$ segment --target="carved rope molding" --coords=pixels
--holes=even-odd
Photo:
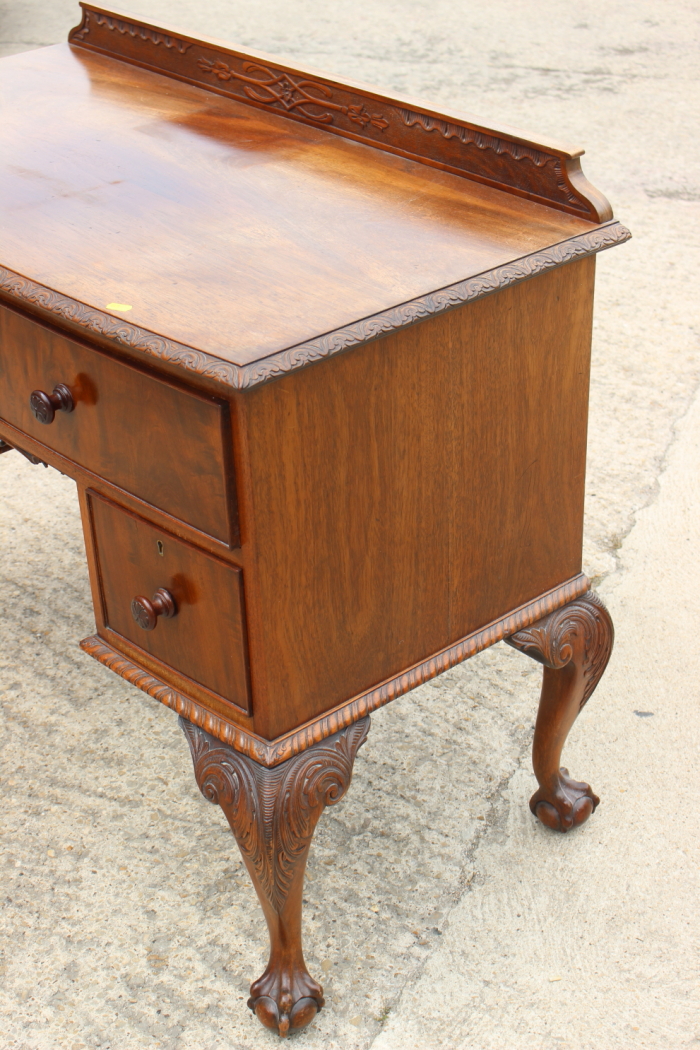
[[[54,319],[58,318],[114,342],[235,390],[249,389],[402,328],[524,281],[556,267],[601,251],[631,239],[630,231],[618,222],[613,222],[471,278],[412,300],[245,366],[239,366],[123,321],[35,282],[0,265],[0,293],[19,304],[27,304]]]
[[[211,712],[196,702],[142,669],[97,636],[89,637],[80,642],[81,648],[99,662],[135,686],[213,736],[264,766],[273,767],[304,751],[479,652],[527,627],[587,592],[591,584],[586,576],[580,575],[514,611],[508,616],[469,636],[362,695],[321,716],[309,724],[271,741],[265,739]]]
[[[281,912],[288,896],[298,859],[308,847],[317,821],[323,809],[340,801],[349,787],[356,754],[366,739],[370,728],[370,718],[363,719],[310,750],[295,756],[271,771],[223,743],[181,716],[180,723],[190,746],[197,784],[207,800],[222,807],[230,821],[241,851],[254,869],[262,892],[277,912]]]

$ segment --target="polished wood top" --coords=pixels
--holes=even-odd
[[[595,222],[312,126],[108,56],[66,44],[13,56],[0,61],[2,116],[0,123],[0,265],[122,320],[241,366],[598,227]]]

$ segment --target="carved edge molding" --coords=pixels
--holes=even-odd
[[[466,280],[433,292],[245,366],[236,365],[120,320],[0,266],[0,292],[17,304],[30,306],[53,319],[57,318],[114,342],[235,390],[249,389],[329,357],[369,342],[377,338],[529,279],[549,270],[625,242],[631,237],[630,231],[617,221],[600,227]]]
[[[497,178],[495,171],[492,177],[466,166],[462,168],[447,163],[447,169],[466,177],[515,192],[549,205],[558,206],[594,221],[604,222],[612,219],[612,210],[608,201],[583,175],[578,159],[537,148],[535,144],[525,144],[513,139],[505,139],[494,133],[467,125],[454,123],[440,117],[398,107],[396,111],[407,128],[419,127],[426,133],[436,131],[443,140],[457,139],[464,147],[472,147],[479,151],[490,151],[498,157],[506,156],[519,163],[527,160],[537,169],[541,170],[548,166],[551,170],[549,189],[556,187],[557,196],[544,194],[545,186],[525,188],[511,179]]]
[[[241,388],[248,388],[385,335],[524,281],[556,267],[598,252],[630,239],[632,233],[619,223],[615,222],[586,234],[581,234],[551,247],[418,298],[345,327],[242,368]]]
[[[503,639],[513,635],[589,591],[590,581],[584,575],[580,575],[514,611],[509,615],[470,635],[410,669],[314,720],[305,726],[271,741],[266,740],[218,716],[142,669],[97,636],[91,636],[80,642],[81,648],[99,662],[206,732],[262,765],[273,767],[304,751],[441,673]]]
[[[418,101],[380,95],[371,86],[351,83],[315,71],[293,68],[279,63],[274,56],[237,50],[221,42],[193,37],[184,31],[145,22],[123,12],[108,10],[82,1],[82,22],[69,33],[69,43],[138,65],[260,108],[269,108],[286,117],[338,134],[505,190],[602,223],[613,217],[608,200],[583,177],[578,159],[580,152],[555,143],[544,144],[508,128],[488,128],[466,115],[435,113],[430,105]],[[487,150],[492,156],[487,161],[478,156]]]
[[[157,46],[161,44],[167,49],[173,48],[180,54],[185,54],[192,44],[177,37],[163,33],[143,24],[127,21],[105,12],[90,10],[84,8],[82,21],[79,27],[71,32],[71,40],[84,41],[89,34],[92,26],[103,27],[111,32],[115,31],[123,36],[129,36],[133,39],[137,38]]]

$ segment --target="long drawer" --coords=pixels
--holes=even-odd
[[[227,403],[182,388],[60,334],[5,307],[0,307],[0,418],[87,469],[159,509],[226,543],[235,542],[236,532],[230,465],[230,432]]]
[[[101,609],[97,610],[98,623],[136,645],[174,671],[206,688],[249,714],[250,708],[245,631],[242,570],[181,540],[90,491],[88,503],[94,549],[96,558]]]

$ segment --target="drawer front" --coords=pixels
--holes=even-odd
[[[175,670],[248,713],[250,709],[241,570],[179,539],[93,493],[88,493],[88,502],[97,564],[104,625]],[[151,623],[141,627],[134,619],[131,603],[138,597],[147,601],[136,608],[143,622],[150,603],[155,614]],[[172,605],[150,601],[164,591],[172,601]]]
[[[224,542],[235,542],[235,521],[230,513],[229,454],[230,447],[228,406],[218,400],[190,392],[57,333],[6,308],[0,306],[0,417],[64,456],[159,509]],[[51,423],[40,423],[30,408],[30,396],[37,390],[50,395],[63,384],[68,390],[74,407],[71,412],[57,406]]]

